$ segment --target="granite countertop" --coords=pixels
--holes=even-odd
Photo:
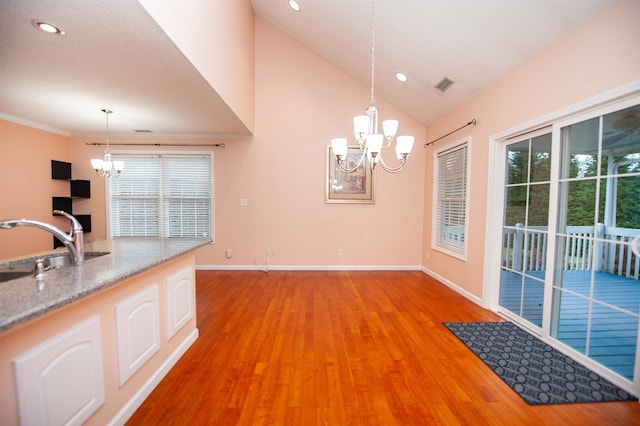
[[[82,266],[67,266],[45,271],[44,288],[40,289],[33,275],[0,283],[0,332],[5,331],[17,325],[71,303],[159,265],[211,242],[209,238],[165,238],[143,237],[121,237],[112,239],[85,244],[85,252],[108,252],[109,254],[85,260]],[[64,249],[40,254],[36,257],[49,254],[68,251]],[[15,263],[16,259],[1,264]],[[23,259],[35,259],[35,255]]]

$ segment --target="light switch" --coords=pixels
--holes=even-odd
[[[247,204],[247,199],[245,198],[241,198],[240,201],[240,206],[247,206],[248,202]]]

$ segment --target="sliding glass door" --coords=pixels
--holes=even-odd
[[[499,308],[515,321],[539,332],[543,338],[552,338],[632,382],[637,364],[638,328],[640,317],[640,260],[631,250],[630,241],[640,233],[640,105],[616,109],[610,108],[601,112],[555,124],[538,132],[509,140],[506,146],[499,298]]]

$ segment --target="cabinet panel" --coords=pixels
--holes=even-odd
[[[94,413],[105,402],[104,378],[101,341],[100,319],[97,315],[88,320],[50,339],[15,358],[13,362],[20,419],[21,423],[26,425],[37,424],[80,424]]]
[[[120,387],[160,349],[159,298],[158,285],[152,286],[119,303],[115,307],[118,356],[119,383]]]
[[[195,315],[193,268],[189,267],[183,269],[172,275],[166,278],[167,306],[167,341]]]

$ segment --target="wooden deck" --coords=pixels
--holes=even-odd
[[[501,318],[477,305],[421,272],[409,271],[362,271],[340,272],[312,271],[197,271],[197,318],[200,337],[162,381],[129,421],[130,425],[422,425],[636,425],[640,424],[640,405],[637,401],[529,406],[479,358],[442,325],[443,321],[497,321]]]
[[[556,338],[571,347],[581,352],[615,372],[632,381],[633,379],[640,308],[640,281],[608,273],[585,270],[563,271],[562,283],[555,286],[561,291],[560,306],[560,314]],[[508,271],[503,271],[501,281],[500,305],[521,316],[536,325],[542,326],[542,317],[544,282],[544,271],[532,271],[523,275]],[[520,298],[523,282],[525,298]],[[591,322],[587,319],[591,309]],[[588,302],[591,296],[593,303]]]

